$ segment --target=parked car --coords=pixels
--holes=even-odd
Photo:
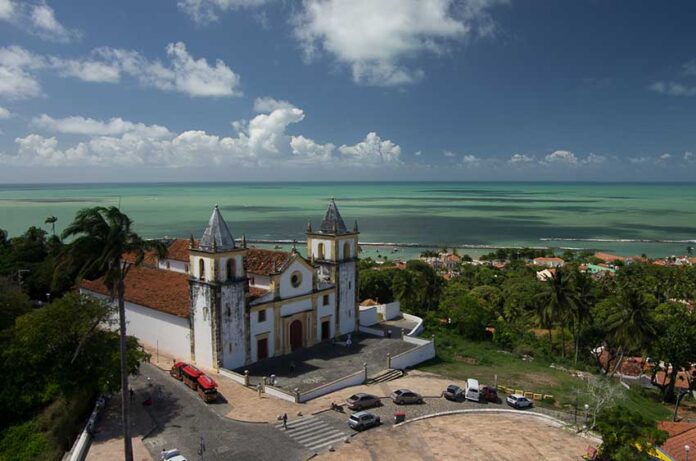
[[[474,379],[468,379],[466,388],[465,397],[468,400],[476,402],[480,402],[479,384],[478,380]]]
[[[417,393],[411,391],[407,389],[400,389],[395,391],[391,394],[391,398],[394,403],[399,404],[418,404],[423,403],[423,399],[421,395]]]
[[[501,403],[501,400],[497,393],[497,390],[493,387],[488,386],[484,386],[481,390],[480,395],[481,393],[481,399],[488,402],[497,403]]]
[[[374,407],[381,405],[381,401],[379,397],[370,394],[364,393],[358,393],[353,395],[346,400],[346,404],[350,410],[361,410]]]
[[[163,461],[187,461],[185,457],[181,455],[179,450],[177,449],[172,449],[168,450],[163,450],[161,453],[160,459]]]
[[[446,399],[451,401],[460,402],[464,400],[465,398],[464,394],[464,390],[458,386],[454,384],[449,384],[443,394]]]
[[[523,396],[516,394],[512,394],[514,395],[509,395],[506,399],[507,404],[517,409],[530,408],[533,406],[533,402],[527,398]]]
[[[348,421],[349,426],[354,430],[361,431],[369,428],[375,426],[379,426],[381,423],[380,417],[365,411],[361,411],[356,413],[352,414]]]

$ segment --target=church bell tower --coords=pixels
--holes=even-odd
[[[348,230],[340,214],[334,199],[332,197],[318,231],[314,231],[309,221],[306,232],[307,240],[307,253],[312,263],[316,267],[318,280],[335,284],[337,296],[335,320],[335,330],[339,336],[357,331],[359,326],[358,295],[358,228],[356,220],[352,232]]]
[[[216,204],[201,240],[197,244],[192,238],[189,253],[189,279],[191,299],[190,326],[191,354],[194,360],[200,367],[217,369],[221,367],[231,369],[242,366],[250,361],[248,342],[249,328],[249,318],[246,306],[246,293],[248,289],[248,283],[244,267],[244,261],[247,251],[245,247],[238,247]]]

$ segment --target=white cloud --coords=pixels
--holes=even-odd
[[[647,163],[650,159],[648,157],[644,156],[640,157],[633,157],[629,158],[629,162],[636,165],[639,165]]]
[[[450,151],[444,151],[443,154],[446,157],[450,158],[455,157],[456,154]]]
[[[692,152],[686,151],[683,156],[683,160],[687,162],[691,162],[695,160],[696,158],[695,156]]]
[[[33,32],[37,35],[43,38],[60,42],[69,42],[74,39],[79,38],[80,34],[78,31],[68,29],[64,26],[56,19],[54,10],[44,2],[36,5],[31,6],[29,17],[30,22],[33,27]]]
[[[219,12],[224,12],[235,9],[256,7],[268,2],[268,0],[179,0],[177,3],[178,7],[192,18],[196,22],[200,24],[205,24],[217,21]]]
[[[3,120],[8,119],[12,116],[11,112],[7,109],[1,106],[0,107],[0,120]]]
[[[585,159],[583,159],[582,163],[590,165],[597,165],[602,164],[606,162],[606,157],[602,155],[591,153],[589,153]]]
[[[89,56],[72,59],[50,56],[37,55],[17,46],[0,48],[0,94],[0,95],[14,100],[41,95],[41,89],[37,74],[41,71],[55,71],[59,76],[76,78],[88,82],[116,83],[121,80],[122,75],[130,76],[146,87],[152,87],[165,91],[179,92],[194,97],[225,97],[242,95],[239,86],[239,77],[221,59],[212,64],[203,58],[197,59],[189,54],[184,43],[178,42],[168,44],[166,51],[169,61],[165,64],[158,60],[149,60],[136,51],[104,47],[94,50]]]
[[[256,98],[254,102],[254,110],[257,112],[270,112],[277,109],[291,109],[296,107],[287,101],[283,100],[277,100],[273,98],[269,97],[262,97],[260,98]]]
[[[650,87],[650,89],[658,93],[673,96],[696,96],[696,86],[688,86],[680,83],[674,82],[666,82],[660,81],[653,83]]]
[[[663,162],[666,161],[670,160],[672,156],[668,153],[662,153],[658,158],[658,160]]]
[[[401,151],[400,147],[389,140],[383,140],[374,132],[370,132],[364,140],[352,146],[343,145],[339,147],[339,152],[345,156],[349,163],[360,165],[381,164],[397,164],[401,163],[400,157]]]
[[[563,150],[557,150],[545,156],[542,163],[553,164],[558,164],[577,165],[578,161],[577,157],[571,152]]]
[[[480,166],[481,162],[481,158],[478,157],[474,155],[468,154],[463,156],[462,161],[465,166],[470,167],[476,167]]]
[[[414,154],[414,156],[420,157],[422,154],[422,152],[420,151],[416,151]]]
[[[524,154],[513,154],[508,161],[508,163],[515,165],[520,165],[532,163],[535,161],[535,157]]]
[[[240,121],[233,124],[236,131],[235,136],[217,136],[200,130],[175,133],[162,126],[131,122],[117,117],[104,121],[78,116],[59,119],[44,114],[32,120],[32,127],[53,133],[85,136],[89,139],[63,148],[59,139],[35,133],[16,139],[17,151],[11,154],[0,154],[0,164],[58,166],[79,165],[110,166],[116,165],[129,166],[143,165],[169,168],[197,166],[232,165],[272,165],[277,166],[310,163],[329,167],[400,165],[400,147],[389,140],[383,140],[375,133],[369,133],[364,140],[352,145],[343,145],[337,149],[333,143],[322,144],[304,136],[291,136],[287,134],[287,127],[304,120],[304,112],[288,103],[290,107],[277,107],[266,113],[258,114],[248,121]]]
[[[302,11],[294,18],[295,35],[301,43],[306,57],[310,60],[322,52],[332,55],[340,62],[350,67],[355,83],[379,86],[389,86],[413,83],[423,78],[424,72],[419,69],[413,69],[402,62],[421,53],[442,54],[451,42],[462,40],[475,34],[488,35],[493,31],[493,24],[487,12],[491,5],[503,2],[499,0],[381,0],[305,0]]]
[[[16,13],[16,9],[14,4],[12,0],[0,0],[0,20],[10,21],[14,19]]]

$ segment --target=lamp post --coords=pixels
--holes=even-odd
[[[585,404],[584,406],[585,410],[585,425],[586,427],[588,423],[589,413],[589,404]]]
[[[686,457],[685,458],[686,461],[690,460],[689,459],[689,455],[690,447],[689,445],[685,445],[684,448]]]

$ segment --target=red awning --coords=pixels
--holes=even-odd
[[[217,386],[217,384],[213,379],[208,376],[204,374],[203,374],[198,377],[197,381],[200,387],[207,390],[211,389],[215,389]]]
[[[195,367],[191,365],[187,365],[182,368],[182,372],[192,379],[196,379],[204,373],[202,372]]]

